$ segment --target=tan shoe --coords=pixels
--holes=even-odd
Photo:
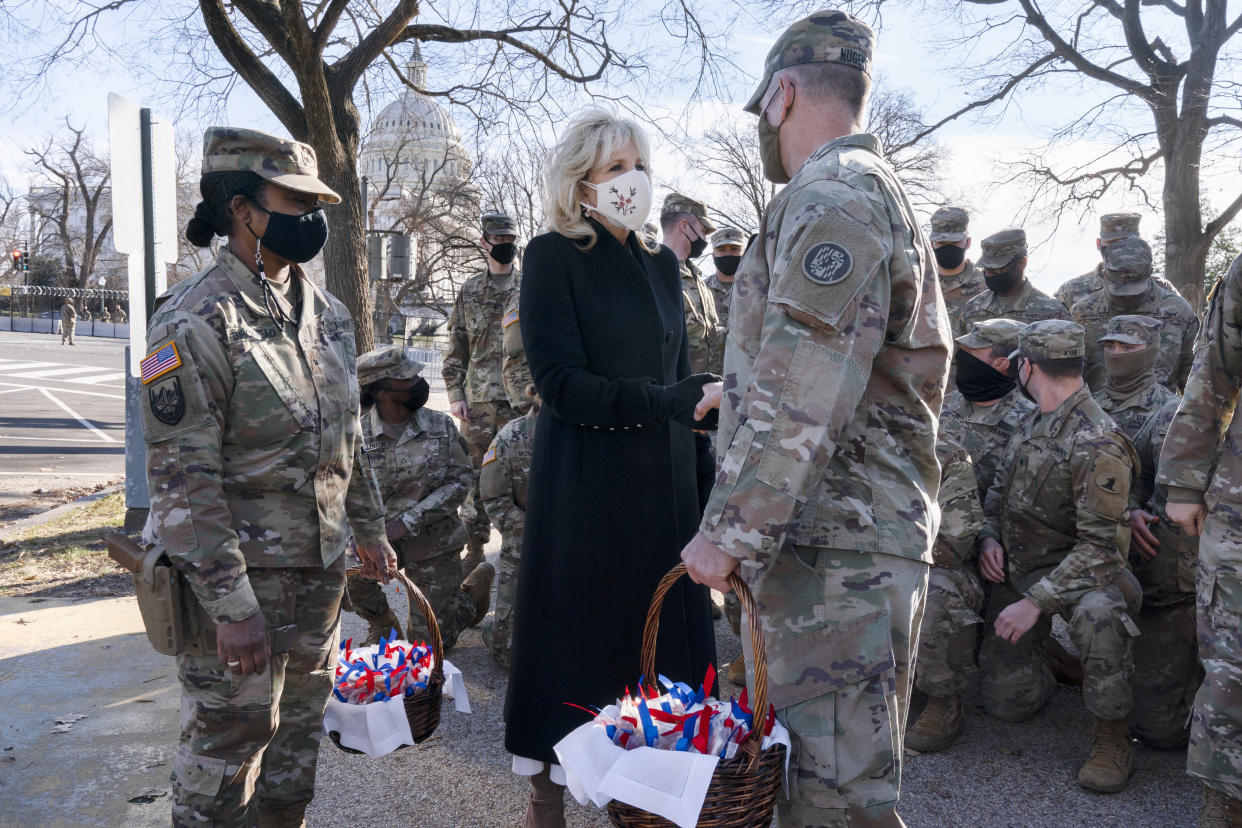
[[[484,561],[476,566],[461,584],[461,589],[469,595],[473,601],[476,608],[476,612],[470,623],[470,627],[477,626],[486,616],[490,608],[491,589],[495,575],[495,569],[493,565]]]
[[[1242,825],[1242,802],[1220,791],[1204,785],[1204,798],[1197,824],[1198,828],[1235,828]]]
[[[732,662],[725,666],[727,680],[735,686],[742,687],[746,686],[746,664],[744,654]]]
[[[1098,792],[1115,793],[1124,790],[1134,769],[1134,761],[1129,732],[1129,723],[1127,718],[1111,720],[1095,717],[1092,728],[1093,747],[1090,756],[1079,772],[1078,779],[1081,786]]]
[[[953,744],[962,732],[964,724],[962,697],[956,695],[944,697],[929,697],[927,705],[916,722],[907,731],[905,738],[905,745],[924,754],[943,750]]]

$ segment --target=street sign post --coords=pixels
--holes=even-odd
[[[146,330],[155,298],[166,290],[166,266],[177,261],[178,240],[176,204],[175,137],[171,123],[115,94],[108,94],[112,195],[113,238],[116,250],[128,256],[130,345],[126,350],[126,527],[144,518],[150,504],[146,476],[145,448],[139,407],[143,391],[140,379],[140,363],[146,354]]]

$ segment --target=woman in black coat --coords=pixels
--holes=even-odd
[[[553,153],[547,177],[548,232],[531,240],[525,254],[520,320],[527,359],[543,402],[536,426],[515,607],[505,742],[517,772],[533,777],[528,826],[562,825],[563,776],[552,748],[564,735],[589,719],[574,706],[612,704],[627,686],[634,690],[640,673],[641,632],[654,589],[696,531],[700,516],[695,464],[704,461],[692,432],[694,408],[712,374],[690,375],[678,265],[668,248],[647,248],[637,233],[650,207],[647,142],[639,126],[602,111],[590,111],[573,121]],[[716,657],[709,591],[684,579],[665,598],[656,658],[658,672],[696,686]]]

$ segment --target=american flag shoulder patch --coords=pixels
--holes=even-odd
[[[481,467],[486,465],[496,459],[496,448],[493,446],[488,449],[483,458],[481,463]]]
[[[182,365],[178,351],[174,341],[170,340],[141,360],[140,364],[141,382],[145,385]]]
[[[502,320],[502,327],[506,328],[519,321],[519,313],[516,308],[505,315]]]

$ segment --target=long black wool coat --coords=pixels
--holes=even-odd
[[[710,461],[710,448],[683,425],[658,419],[648,386],[672,384],[690,374],[678,266],[668,248],[647,254],[631,234],[624,246],[598,223],[599,242],[587,252],[563,235],[548,232],[531,240],[525,254],[520,320],[526,355],[543,404],[536,425],[522,552],[515,603],[511,671],[506,704],[506,749],[515,755],[556,763],[552,745],[590,717],[565,703],[601,706],[615,702],[627,685],[634,691],[639,675],[642,628],[654,589],[696,531],[700,514],[695,464]],[[656,669],[671,679],[697,686],[715,655],[709,592],[684,577],[663,603]]]

